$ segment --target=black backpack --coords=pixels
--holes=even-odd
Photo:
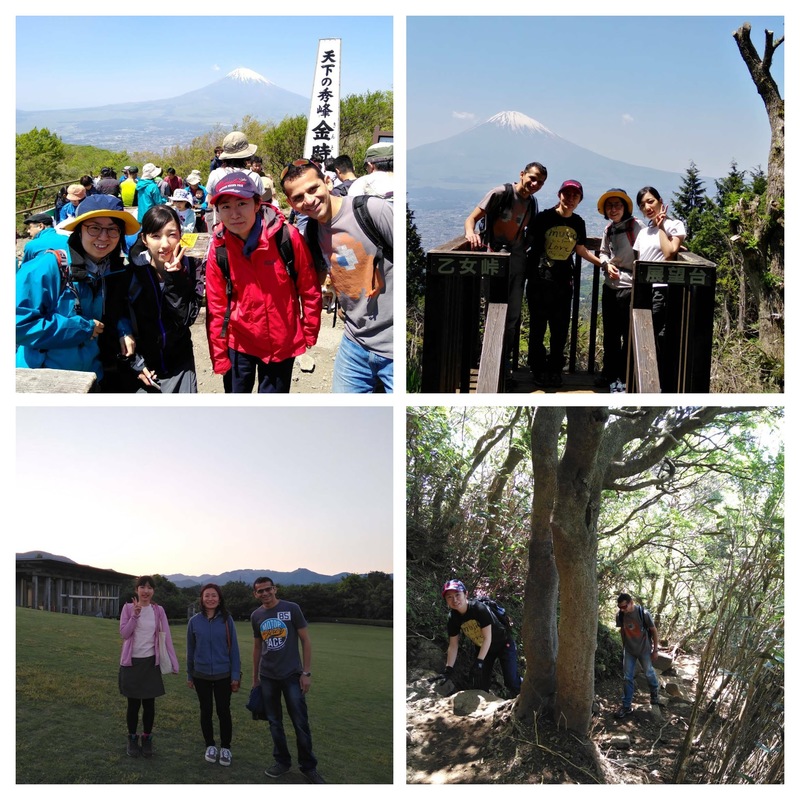
[[[227,248],[222,238],[223,234],[223,227],[221,222],[213,233],[217,240],[216,253],[217,264],[226,282],[226,294],[227,304],[220,337],[225,339],[230,318],[233,287],[231,278]],[[281,226],[277,233],[279,240],[279,251],[287,273],[297,287],[297,274],[294,263],[294,249],[288,225],[281,221]]]
[[[513,623],[505,608],[496,601],[487,595],[477,595],[473,598],[486,606],[493,618],[493,622],[497,622],[497,624],[506,630],[507,634],[511,631]]]

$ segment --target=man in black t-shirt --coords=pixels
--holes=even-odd
[[[475,682],[481,689],[489,691],[491,683],[492,671],[495,661],[499,658],[506,687],[513,698],[519,693],[521,683],[517,669],[516,646],[510,631],[503,626],[486,605],[478,600],[468,600],[465,585],[459,580],[452,580],[445,583],[441,593],[450,609],[447,624],[449,641],[445,669],[443,675],[450,678],[458,655],[459,635],[463,632],[476,646],[477,654],[474,666]]]
[[[528,258],[527,283],[526,291],[530,314],[530,332],[528,358],[536,386],[559,387],[563,384],[561,374],[565,362],[564,353],[568,335],[573,287],[573,252],[596,265],[600,265],[600,260],[586,249],[586,229],[584,220],[573,212],[583,198],[582,184],[575,180],[566,180],[559,189],[559,202],[555,207],[542,211],[535,219],[529,230],[531,246]],[[548,357],[543,338],[549,323],[550,331],[550,353]]]

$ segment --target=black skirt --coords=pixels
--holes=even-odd
[[[160,669],[155,662],[155,656],[144,658],[132,658],[132,666],[120,666],[119,673],[119,685],[120,693],[128,698],[147,699],[158,697],[165,694],[164,686]]]

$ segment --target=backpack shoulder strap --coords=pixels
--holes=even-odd
[[[305,230],[305,236],[320,283],[323,283],[328,272],[328,267],[324,259],[319,242],[319,226],[317,221],[308,217]]]
[[[82,315],[82,307],[79,295],[75,286],[70,262],[66,251],[62,249],[47,249],[45,252],[53,255],[56,259],[61,281],[60,294],[65,288],[73,293],[75,300],[75,311],[78,316]]]
[[[353,210],[356,220],[363,231],[378,249],[378,257],[387,259],[393,262],[393,248],[385,241],[383,236],[375,224],[368,209],[368,205],[369,195],[359,195],[353,198]]]
[[[227,250],[223,237],[223,227],[220,222],[215,228],[213,233],[216,243],[215,253],[217,265],[226,282],[226,300],[227,304],[220,335],[222,339],[226,338],[228,325],[230,319],[233,288],[230,272],[229,262]]]
[[[297,272],[295,266],[295,262],[294,247],[291,238],[289,227],[285,222],[281,222],[281,227],[278,233],[279,241],[279,251],[287,271],[296,287],[297,284]]]

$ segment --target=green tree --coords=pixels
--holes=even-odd
[[[673,197],[673,211],[676,216],[684,221],[687,231],[687,238],[691,237],[692,230],[697,226],[698,218],[706,204],[706,200],[703,181],[699,178],[699,170],[694,161],[690,161],[690,165],[687,169],[678,192]]]
[[[17,192],[34,188],[39,185],[48,185],[56,182],[63,177],[63,162],[65,155],[65,147],[60,137],[46,128],[40,129],[33,128],[30,132],[16,135],[16,182]]]

